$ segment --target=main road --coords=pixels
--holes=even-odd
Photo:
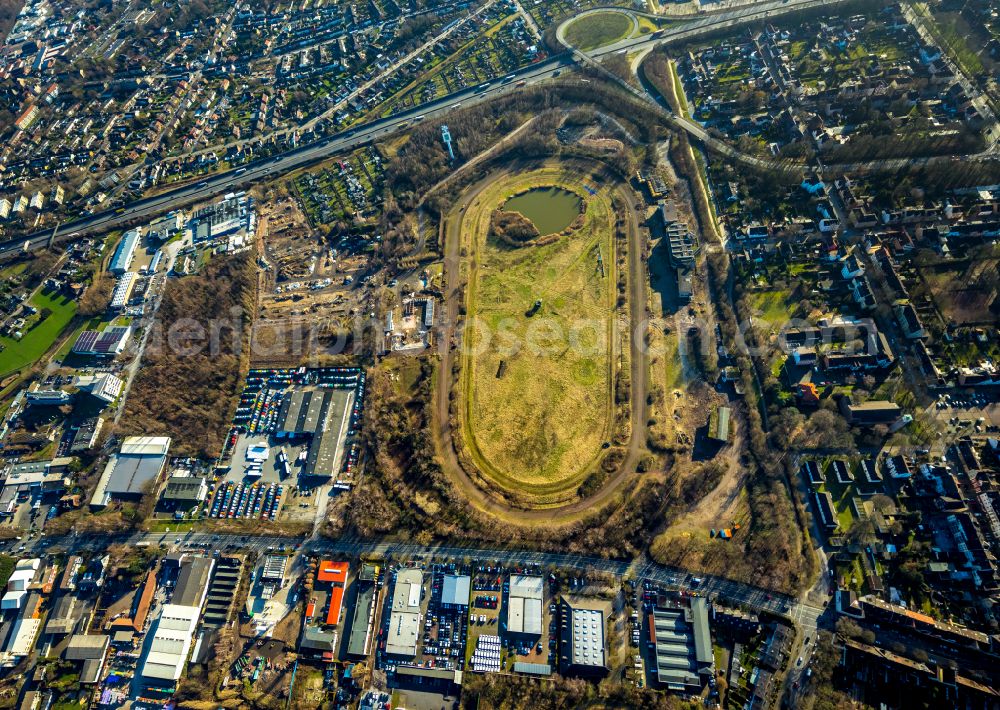
[[[194,533],[138,533],[129,535],[88,535],[33,539],[20,554],[86,553],[102,550],[112,544],[155,546],[163,545],[171,549],[228,549],[261,552],[298,547],[309,553],[355,557],[371,556],[401,560],[466,560],[508,566],[537,566],[583,573],[591,572],[638,580],[647,580],[673,588],[696,592],[729,605],[741,605],[799,622],[811,620],[815,629],[815,620],[823,611],[822,607],[809,604],[790,596],[721,577],[694,574],[685,570],[640,559],[636,561],[607,559],[583,555],[511,549],[493,549],[452,545],[426,546],[405,542],[342,538],[337,540],[315,537],[307,540],[283,536]]]
[[[42,248],[51,240],[61,241],[135,224],[180,207],[227,193],[376,141],[420,122],[436,119],[464,105],[482,102],[556,76],[577,62],[571,52],[525,68],[502,80],[496,80],[488,86],[471,87],[405,112],[379,119],[278,155],[253,161],[239,168],[213,174],[202,179],[129,203],[122,207],[96,213],[23,237],[0,242],[0,255]],[[600,58],[614,54],[644,50],[662,43],[682,41],[785,13],[840,3],[844,0],[775,0],[703,17],[652,34],[626,40],[586,53],[589,58]],[[688,120],[679,127],[704,140],[710,138],[702,127]]]

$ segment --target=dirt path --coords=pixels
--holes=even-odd
[[[567,523],[583,514],[589,514],[614,501],[623,483],[634,474],[644,446],[648,368],[647,354],[631,336],[631,436],[625,458],[616,472],[595,495],[561,507],[528,510],[512,506],[484,491],[461,466],[455,450],[449,412],[452,366],[457,349],[455,326],[459,316],[461,296],[462,267],[460,231],[468,206],[497,176],[491,175],[472,186],[459,199],[459,205],[447,216],[444,266],[445,276],[445,325],[440,348],[440,364],[434,403],[435,429],[444,470],[461,488],[467,499],[477,508],[512,523],[557,525]],[[646,290],[646,274],[643,266],[638,214],[634,211],[635,196],[623,185],[615,189],[626,208],[626,229],[628,244],[631,332],[635,332],[645,318]]]
[[[733,442],[717,454],[714,461],[725,461],[726,470],[717,486],[672,524],[672,531],[682,532],[695,530],[703,532],[706,536],[709,528],[725,526],[737,518],[747,475],[747,470],[739,461],[746,446],[745,423],[741,417],[735,416],[731,418]]]
[[[459,166],[449,173],[443,178],[428,189],[420,199],[416,209],[421,210],[427,199],[442,187],[450,182],[456,177],[478,164],[507,148],[512,141],[538,119],[537,115],[530,118],[501,138],[498,142]],[[477,192],[482,188],[477,184]]]

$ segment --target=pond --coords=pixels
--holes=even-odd
[[[580,213],[582,199],[574,193],[558,187],[551,186],[531,189],[508,200],[502,208],[506,211],[518,212],[533,222],[541,236],[560,232],[572,223]]]

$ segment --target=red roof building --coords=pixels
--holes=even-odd
[[[324,623],[328,626],[335,626],[339,624],[349,567],[348,562],[335,562],[324,559],[320,564],[317,574],[317,585],[329,585],[328,605],[326,618]]]

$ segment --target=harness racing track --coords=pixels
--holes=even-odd
[[[469,278],[466,301],[467,319],[462,351],[462,436],[478,470],[511,495],[541,505],[565,502],[599,461],[602,442],[610,440],[613,416],[614,309],[613,235],[615,224],[608,187],[589,195],[582,188],[594,178],[556,165],[513,175],[504,175],[480,192],[465,213],[461,228]],[[491,216],[513,195],[552,185],[577,195],[586,209],[576,217],[577,228],[542,237],[522,246],[512,246],[491,234]]]
[[[514,524],[567,524],[621,500],[621,485],[634,475],[644,439],[647,363],[644,351],[629,335],[644,316],[645,284],[634,196],[626,186],[600,168],[567,161],[551,161],[492,174],[465,190],[446,219],[446,317],[435,396],[435,433],[444,470],[475,507]],[[587,200],[582,226],[543,245],[512,247],[488,236],[491,214],[512,195],[534,186],[566,187]],[[578,487],[598,465],[615,423],[613,377],[620,363],[626,362],[631,385],[627,432],[621,460],[598,490],[584,499],[577,494]],[[621,208],[627,253],[628,319],[615,311],[614,204]],[[509,347],[510,343],[526,344],[537,319],[539,331],[563,327],[562,335],[545,343],[541,353]],[[509,335],[483,346],[483,327],[495,328],[505,319]],[[585,320],[588,324],[577,335],[576,347],[569,347],[570,327]],[[455,329],[463,303],[467,316],[462,333]],[[463,365],[456,385],[450,375],[456,361]],[[458,404],[456,418],[449,411],[453,393]]]

